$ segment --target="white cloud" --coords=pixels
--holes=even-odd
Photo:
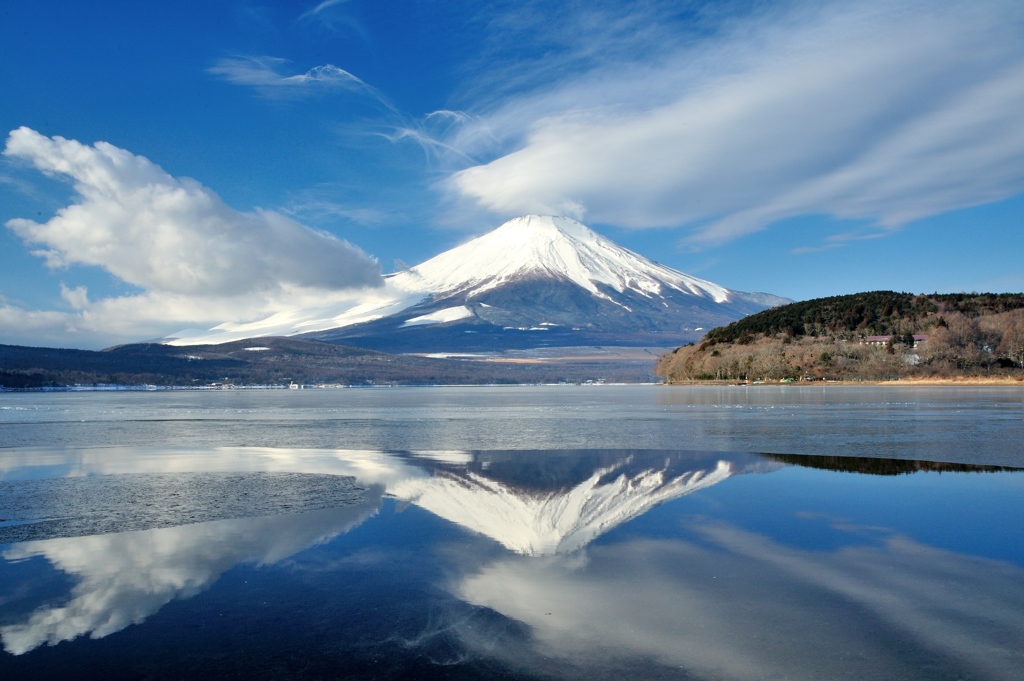
[[[292,310],[314,318],[322,310],[348,310],[367,300],[376,300],[390,293],[382,289],[329,291],[321,289],[283,286],[276,290],[235,295],[189,295],[152,291],[133,295],[115,296],[90,300],[87,307],[76,310],[66,296],[61,296],[73,311],[27,309],[11,303],[0,304],[0,343],[97,349],[120,343],[137,342],[166,337],[180,331],[201,332],[206,336],[205,331],[217,325],[233,328],[240,327],[248,332],[221,336],[209,342],[219,342],[260,335],[274,335],[273,322],[293,318]]]
[[[654,59],[644,50],[646,62],[599,62],[588,72],[507,99],[488,113],[465,123],[442,140],[470,157],[502,147],[493,161],[456,172],[449,181],[453,192],[500,214],[567,213],[596,222],[632,227],[688,226],[692,243],[723,243],[790,216],[819,213],[874,221],[889,230],[921,217],[1001,199],[1024,191],[1024,33],[1024,5],[1008,2],[914,2],[837,4],[822,8],[801,6],[786,12],[737,20]]]
[[[83,286],[72,288],[67,287],[62,281],[61,286],[61,297],[74,309],[78,310],[86,308],[89,304],[87,287]]]
[[[92,146],[59,137],[49,138],[24,127],[10,133],[4,155],[28,161],[45,173],[72,179],[79,200],[43,224],[20,218],[5,223],[54,268],[76,265],[96,266],[143,290],[141,294],[90,301],[84,288],[62,288],[62,297],[76,312],[27,311],[10,305],[0,306],[0,320],[5,342],[56,342],[93,345],[154,337],[192,323],[203,325],[241,317],[271,314],[283,305],[312,300],[323,302],[351,297],[353,289],[382,286],[379,264],[357,248],[329,234],[311,229],[275,211],[238,212],[223,203],[215,193],[190,178],[174,178],[148,160],[101,141]]]
[[[42,253],[52,267],[82,264],[99,266],[125,281],[148,290],[185,294],[222,295],[277,288],[281,283],[330,289],[379,284],[379,265],[356,248],[324,232],[315,231],[273,211],[237,212],[226,205],[211,191],[189,178],[174,178],[146,159],[100,141],[93,147],[59,137],[48,138],[23,126],[11,133],[4,154],[29,161],[42,171],[71,178],[81,200],[42,224],[26,219],[12,219],[6,224],[28,243],[44,245]]]

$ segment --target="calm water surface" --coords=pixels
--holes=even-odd
[[[922,388],[818,386],[671,388],[658,386],[542,387],[352,389],[328,391],[0,394],[0,448],[43,446],[85,447],[123,445],[253,446],[395,450],[418,449],[492,449],[651,448],[874,456],[1012,464],[1021,460],[1024,437],[1024,388]]]
[[[781,387],[685,389],[603,386],[124,394],[0,394],[0,679],[384,678],[1024,679],[1024,389]]]

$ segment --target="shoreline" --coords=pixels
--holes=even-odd
[[[1024,387],[1024,376],[1014,377],[903,378],[895,380],[881,380],[773,381],[742,382],[725,380],[698,380],[674,382],[657,382],[599,381],[552,383],[390,383],[372,384],[306,384],[302,386],[303,392],[346,389],[439,388],[450,387],[566,387],[570,386],[593,387],[617,386],[694,387],[759,387],[766,386],[819,387],[832,386],[849,387],[853,386],[928,387],[946,386],[953,387]],[[174,392],[289,391],[287,385],[235,384],[219,386],[150,385],[38,386],[23,388],[12,388],[0,386],[0,394],[39,393],[132,392]]]
[[[790,382],[774,381],[762,381],[758,383],[729,381],[698,381],[666,382],[662,384],[671,387],[704,386],[727,386],[746,387],[769,386],[788,386],[817,387],[822,385],[831,386],[884,386],[899,387],[922,386],[926,387],[943,386],[959,387],[974,386],[993,386],[1024,387],[1024,376],[1019,377],[991,377],[903,378],[895,380],[866,380],[810,381],[794,381]]]

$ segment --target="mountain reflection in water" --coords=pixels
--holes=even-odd
[[[501,452],[473,454],[464,466],[438,466],[433,476],[403,480],[388,489],[389,495],[414,504],[474,532],[487,536],[511,551],[528,556],[554,555],[578,550],[602,534],[660,504],[710,486],[738,473],[768,471],[778,467],[758,457],[674,452],[625,451],[613,452]]]
[[[292,606],[331,631],[324,644],[353,660],[372,651],[410,673],[402,664],[466,666],[474,677],[501,674],[596,678],[951,678],[1018,679],[1024,671],[1024,560],[993,553],[991,519],[979,513],[977,499],[1015,498],[985,480],[1004,481],[1013,469],[898,460],[645,450],[386,452],[227,448],[210,451],[105,450],[8,452],[0,455],[0,479],[10,487],[68,476],[124,476],[122,488],[136,476],[263,472],[350,476],[363,494],[345,505],[298,513],[255,505],[251,516],[142,530],[20,542],[0,549],[0,635],[9,657],[0,656],[0,676],[15,659],[40,660],[34,649],[81,637],[103,638],[137,623],[147,646],[159,646],[161,626],[146,621],[166,605],[216,590],[223,575],[237,565],[260,571],[301,600],[300,575],[316,573],[317,593]],[[70,594],[26,600],[12,570],[36,559],[71,579]],[[951,545],[936,545],[919,517],[891,514],[891,500],[901,495],[922,510],[928,522],[949,528]],[[904,473],[942,471],[941,484],[911,485]],[[357,585],[364,621],[358,628],[336,613],[353,611]],[[250,662],[238,658],[223,675],[242,674]],[[0,519],[19,516],[0,499]],[[972,514],[957,508],[958,493],[973,507]],[[413,558],[405,557],[414,535],[418,548]],[[244,650],[253,661],[270,652]],[[391,596],[397,578],[405,596]],[[414,505],[420,514],[398,513]],[[986,476],[949,476],[976,471]],[[979,481],[960,490],[962,480]]]

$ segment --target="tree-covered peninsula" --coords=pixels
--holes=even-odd
[[[1006,377],[1024,381],[1024,294],[969,293],[917,295],[887,291],[877,291],[798,302],[767,310],[710,331],[701,342],[683,346],[660,358],[655,372],[669,382],[710,381],[885,380],[908,378]]]

